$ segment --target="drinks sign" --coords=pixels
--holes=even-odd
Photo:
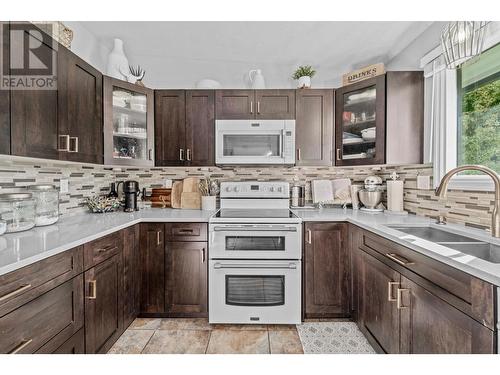
[[[364,80],[370,78],[383,74],[385,72],[383,63],[377,63],[379,64],[374,64],[343,75],[343,86],[344,86]]]

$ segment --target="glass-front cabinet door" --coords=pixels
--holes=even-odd
[[[109,77],[105,77],[104,84],[104,156],[105,164],[114,165],[149,166],[154,166],[154,97],[153,90]]]
[[[380,164],[385,162],[385,75],[377,77],[343,87],[336,91],[336,112],[335,135],[336,165],[357,165]]]

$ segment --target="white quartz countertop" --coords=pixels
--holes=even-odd
[[[443,226],[435,224],[435,220],[415,215],[404,216],[381,213],[368,213],[357,210],[332,209],[328,208],[317,210],[293,210],[304,222],[322,221],[327,222],[335,221],[342,222],[349,222],[429,257],[454,267],[500,287],[500,263],[492,263],[458,251],[448,247],[410,235],[389,227],[394,225],[407,226],[424,226],[429,225],[438,229],[462,235],[482,241],[500,245],[500,239],[494,238],[484,230],[451,224]]]
[[[44,227],[37,227],[29,231],[0,235],[0,276],[28,265],[117,231],[141,222],[206,222],[216,211],[186,210],[152,208],[131,213],[120,212],[100,214],[94,214],[88,213],[60,219],[56,224]]]
[[[45,227],[35,228],[29,231],[0,236],[0,275],[5,274],[122,229],[141,222],[208,222],[215,211],[162,209],[149,209],[132,213],[84,214],[61,219],[57,224]],[[500,264],[491,263],[438,244],[421,239],[396,230],[386,225],[416,226],[423,225],[434,225],[430,219],[413,215],[403,216],[380,213],[376,214],[350,210],[325,208],[312,210],[293,210],[305,222],[317,221],[334,222],[349,222],[402,245],[496,285],[500,287]],[[439,229],[449,230],[466,236],[500,245],[500,240],[492,238],[489,234],[482,230],[449,224],[444,227],[439,225]]]

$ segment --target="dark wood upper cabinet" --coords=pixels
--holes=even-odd
[[[103,163],[103,125],[102,114],[103,110],[102,93],[103,76],[99,71],[67,49],[61,47],[58,52],[58,70],[60,79],[58,83],[59,99],[58,117],[59,121],[59,138],[68,138],[68,142],[62,147],[67,151],[61,152],[60,157],[65,160],[92,163]]]
[[[215,162],[215,92],[212,90],[188,90],[186,93],[186,123],[185,127],[186,137],[186,161],[191,166],[213,166]]]
[[[121,334],[123,330],[123,305],[122,282],[122,254],[117,254],[97,265],[85,272],[84,276],[85,304],[85,338],[86,353],[90,354],[99,353],[106,353]]]
[[[361,82],[346,86],[336,90],[335,131],[336,166],[379,164],[404,164],[421,163],[423,159],[423,121],[424,81],[422,72],[393,71]],[[375,128],[371,135],[367,130]]]
[[[40,89],[20,90],[16,89],[10,91],[10,101],[11,151],[13,155],[53,159],[59,159],[58,144],[58,89]],[[37,56],[41,56],[43,61],[51,60],[55,63],[62,47],[58,49],[56,41],[40,40],[31,34],[32,25],[16,23],[16,29],[25,33],[24,38],[35,45],[40,45],[37,49]],[[19,38],[14,38],[15,42],[10,45],[10,53],[18,56],[22,53],[24,40]],[[53,65],[53,73],[57,78],[57,86],[62,84],[59,72],[59,63]],[[8,102],[0,104],[0,106],[8,105]]]
[[[165,244],[164,240],[165,234],[164,224],[154,223],[141,224],[140,231],[140,253],[141,275],[141,301],[140,312],[142,315],[146,314],[163,313],[165,309]]]
[[[386,118],[385,114],[386,98],[386,89],[385,74],[340,88],[335,91],[335,157],[337,166],[383,164],[385,159]],[[370,129],[371,134],[363,131]]]
[[[295,119],[295,90],[216,90],[216,119]]]
[[[305,230],[304,273],[304,286],[305,318],[348,317],[350,313],[349,250],[347,239],[347,224],[341,223],[306,223]]]
[[[374,337],[377,342],[371,342],[373,346],[386,353],[393,354],[399,353],[399,334],[400,326],[399,313],[396,302],[396,295],[400,280],[400,274],[377,259],[366,253],[362,253],[359,274],[359,322],[360,328],[363,333],[368,333],[368,338]]]
[[[399,309],[401,316],[401,352],[411,354],[490,354],[495,352],[495,333],[491,330],[439,298],[408,278],[401,277],[401,285],[398,290],[400,301]]]
[[[138,316],[140,307],[140,286],[141,282],[140,259],[140,246],[139,242],[140,238],[140,225],[135,225],[135,226],[127,228],[122,231],[123,237],[123,307],[124,311],[123,316],[124,324],[124,328],[128,327],[137,316]]]
[[[332,165],[333,123],[333,90],[329,89],[302,89],[296,91],[296,135],[295,139],[296,151],[296,165],[303,166],[309,166]]]
[[[103,85],[104,95],[103,113],[104,119],[104,164],[109,165],[121,165],[149,167],[154,166],[154,90],[117,79],[105,76]]]
[[[260,119],[295,119],[295,90],[256,90],[255,95],[256,109],[255,118]]]
[[[166,251],[166,281],[165,292],[166,312],[169,316],[202,317],[207,316],[207,242],[167,242],[165,247]]]
[[[256,111],[254,90],[216,90],[216,119],[245,119],[254,118]]]
[[[185,123],[186,119],[185,104],[185,90],[155,90],[155,144],[156,166],[173,166],[184,165],[186,161],[186,136]]]
[[[2,89],[0,92],[0,154],[11,154],[11,149],[10,143],[11,139],[10,110],[10,90]],[[10,61],[10,45],[9,22],[0,22],[0,27],[2,30],[2,36],[0,40],[0,48],[2,52],[4,60],[0,64],[3,67],[6,62]]]

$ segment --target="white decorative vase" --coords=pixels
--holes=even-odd
[[[201,206],[202,210],[216,210],[216,196],[202,196],[201,199]]]
[[[123,49],[123,40],[115,38],[114,41],[114,47],[108,57],[107,68],[107,75],[115,78],[127,81],[129,74],[129,63]]]
[[[298,79],[298,88],[310,88],[311,86],[311,77],[307,76],[303,76]]]
[[[265,89],[265,80],[261,70],[259,69],[255,69],[257,70],[252,70],[248,72],[249,79],[251,86],[252,89]]]

